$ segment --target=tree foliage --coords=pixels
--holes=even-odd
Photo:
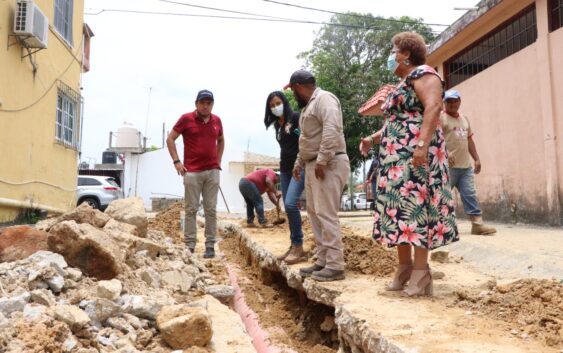
[[[405,31],[415,31],[422,35],[428,43],[434,38],[430,27],[422,23],[420,19],[415,19],[408,17],[392,18],[388,21],[370,14],[362,14],[347,13],[332,16],[330,23],[355,26],[359,28],[330,25],[326,25],[318,32],[312,49],[299,55],[314,74],[316,78],[318,86],[336,95],[339,99],[342,107],[344,123],[344,132],[352,170],[356,170],[364,160],[358,149],[360,138],[369,134],[380,128],[382,124],[382,119],[371,117],[361,117],[357,112],[359,108],[367,99],[371,97],[380,86],[386,83],[397,83],[396,77],[386,69],[387,58],[392,47],[391,38],[397,33]]]

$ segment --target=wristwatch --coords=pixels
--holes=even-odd
[[[425,144],[424,140],[420,139],[417,144],[417,147],[423,148],[425,145]]]
[[[175,160],[174,159],[173,164],[181,163],[181,161],[179,160]]]

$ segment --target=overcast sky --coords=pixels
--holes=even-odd
[[[102,152],[107,148],[109,131],[116,131],[126,120],[149,137],[148,145],[162,146],[162,123],[168,132],[182,114],[194,110],[194,101],[198,90],[206,88],[215,94],[214,113],[222,118],[226,143],[225,161],[242,159],[242,153],[249,145],[250,151],[277,156],[279,148],[271,129],[266,132],[263,123],[266,96],[272,91],[281,89],[293,71],[302,67],[304,63],[296,58],[299,53],[309,50],[321,25],[139,14],[118,12],[104,12],[97,15],[85,15],[85,19],[95,34],[91,46],[91,71],[83,75],[83,96],[85,100],[82,160],[101,163]],[[477,0],[387,1],[359,0],[280,0],[283,2],[341,12],[351,11],[384,16],[409,16],[422,18],[427,23],[451,24],[465,12],[453,8],[476,5]],[[176,0],[186,3],[231,10],[304,20],[327,22],[332,15],[272,3],[261,0]],[[85,0],[85,13],[95,13],[102,9],[113,9],[227,16],[247,16],[201,9],[154,0]],[[445,27],[433,27],[439,31]]]

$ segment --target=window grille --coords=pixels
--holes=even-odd
[[[563,25],[563,0],[550,0],[549,4],[550,24],[550,32],[554,31],[562,27]]]
[[[55,136],[56,142],[73,149],[78,150],[80,149],[80,135],[81,121],[80,117],[81,107],[81,95],[67,85],[60,81],[59,84],[57,96],[56,121],[56,127]]]
[[[498,27],[485,36],[454,56],[445,63],[446,85],[449,88],[458,84],[481,72],[489,67],[535,42],[537,38],[536,13],[535,5],[524,10],[516,16]]]

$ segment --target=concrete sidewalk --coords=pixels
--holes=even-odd
[[[496,276],[500,280],[511,280],[519,278],[555,278],[563,281],[563,228],[551,228],[517,224],[518,225],[487,222],[487,225],[495,226],[497,233],[492,236],[479,236],[470,234],[471,222],[464,220],[458,220],[458,228],[460,232],[460,241],[447,246],[441,249],[448,250],[452,256],[463,257],[464,262],[484,274]],[[360,235],[370,236],[373,226],[373,216],[351,218],[341,217],[341,223],[358,231]]]
[[[483,316],[471,315],[465,310],[454,305],[454,291],[463,289],[483,291],[492,277],[468,268],[466,262],[432,263],[433,269],[445,272],[445,279],[435,281],[435,296],[431,298],[403,298],[398,293],[385,291],[385,286],[389,279],[376,278],[372,276],[349,273],[344,281],[323,283],[301,278],[298,272],[299,268],[309,264],[301,264],[289,266],[276,260],[275,256],[283,252],[287,247],[287,234],[282,228],[265,231],[258,229],[242,229],[236,224],[230,229],[236,229],[236,236],[240,236],[240,246],[254,258],[253,262],[258,264],[264,270],[282,273],[290,287],[304,292],[309,299],[335,308],[336,321],[339,331],[341,347],[348,347],[346,351],[370,353],[375,352],[430,352],[434,353],[467,352],[477,353],[490,352],[560,352],[555,348],[551,348],[534,339],[523,340],[510,333],[511,329],[510,324]]]

